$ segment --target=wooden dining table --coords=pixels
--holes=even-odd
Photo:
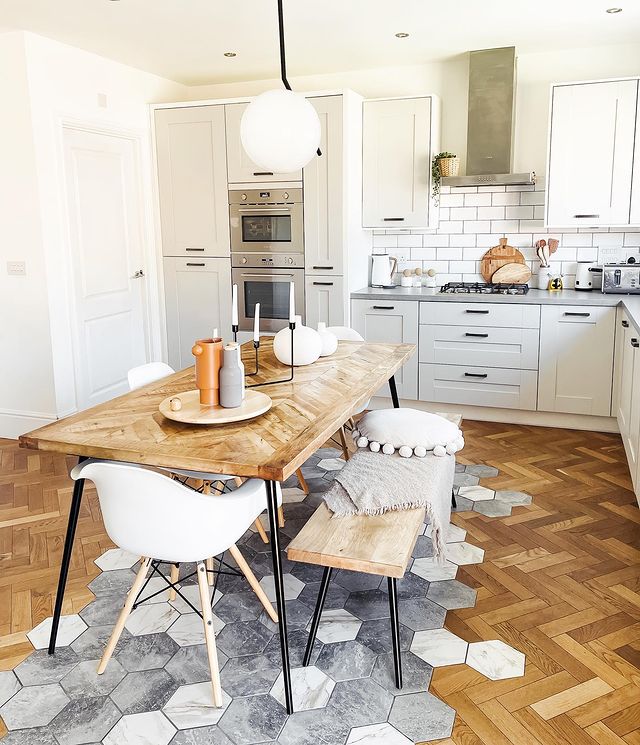
[[[268,383],[288,378],[290,369],[277,361],[273,353],[271,336],[261,339],[258,374],[247,378],[247,385],[263,383],[258,389],[272,398],[272,408],[257,418],[236,423],[207,426],[180,423],[166,418],[159,412],[159,405],[166,398],[195,388],[194,367],[188,368],[138,389],[20,436],[21,447],[77,455],[80,459],[93,458],[122,461],[160,467],[261,478],[266,481],[267,505],[271,535],[271,548],[287,712],[293,713],[285,602],[277,509],[276,483],[287,479],[388,381],[394,407],[399,405],[394,375],[415,351],[415,345],[341,341],[336,352],[307,366],[295,368],[291,382]],[[84,480],[75,481],[64,546],[49,646],[49,655],[55,652],[57,633],[82,497]],[[251,373],[255,368],[255,352],[252,342],[241,347],[245,369]]]

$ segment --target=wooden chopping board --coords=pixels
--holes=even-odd
[[[514,284],[524,284],[528,282],[531,277],[532,273],[528,266],[517,263],[511,263],[504,265],[493,274],[491,280],[493,283]]]
[[[507,244],[507,238],[501,238],[498,246],[495,246],[485,253],[481,261],[480,271],[485,281],[489,282],[496,281],[492,279],[494,273],[504,265],[514,263],[526,265],[525,259],[522,253],[517,249]]]

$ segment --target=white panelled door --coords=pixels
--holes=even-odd
[[[69,232],[72,281],[75,316],[72,320],[75,329],[74,347],[77,408],[84,409],[128,391],[127,370],[148,360],[148,327],[145,303],[145,283],[143,253],[143,203],[140,184],[139,153],[137,140],[115,134],[77,129],[64,126],[63,132],[66,190],[66,204]]]

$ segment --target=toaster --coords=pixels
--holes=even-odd
[[[636,294],[640,294],[640,264],[632,263],[625,263],[623,264],[605,264],[603,268],[602,287],[603,293]]]

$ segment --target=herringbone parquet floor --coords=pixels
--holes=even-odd
[[[452,736],[441,745],[582,745],[640,745],[640,513],[633,495],[621,441],[617,435],[465,421],[466,448],[458,457],[462,463],[485,463],[499,468],[500,476],[482,481],[483,485],[526,492],[534,496],[532,505],[515,508],[509,518],[490,518],[476,512],[457,513],[453,520],[468,531],[468,540],[485,549],[485,562],[459,568],[458,579],[479,589],[476,607],[448,612],[446,626],[467,641],[502,639],[527,654],[525,677],[493,682],[464,665],[436,669],[430,689],[459,712]],[[14,667],[32,649],[24,634],[51,612],[71,490],[67,472],[74,459],[20,450],[14,441],[0,440],[0,670]],[[65,612],[75,612],[92,598],[85,585],[99,572],[92,561],[108,547],[94,490],[87,489],[78,529]]]

